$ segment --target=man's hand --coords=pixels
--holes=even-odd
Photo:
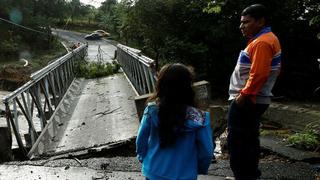
[[[239,106],[243,106],[243,105],[245,102],[247,97],[243,96],[244,95],[239,94],[236,98],[235,100],[237,105]]]

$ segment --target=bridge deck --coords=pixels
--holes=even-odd
[[[52,155],[81,150],[110,144],[127,140],[136,136],[139,123],[136,110],[134,103],[134,98],[135,94],[122,72],[112,76],[98,79],[84,80],[77,80],[75,83],[78,88],[71,89],[64,102],[53,119],[51,124],[44,134],[45,138],[39,144],[37,150],[38,154],[47,154]]]

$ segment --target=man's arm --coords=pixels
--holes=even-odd
[[[256,96],[259,92],[268,78],[270,73],[272,59],[273,57],[273,52],[271,47],[272,46],[265,42],[260,42],[255,45],[254,46],[252,52],[249,52],[251,63],[252,63],[251,68],[249,73],[249,77],[244,88],[240,91],[240,95],[236,98],[236,100],[239,105],[243,104],[246,98],[250,98],[251,101],[255,103],[256,97]]]

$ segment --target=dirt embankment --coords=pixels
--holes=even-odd
[[[0,69],[0,90],[13,91],[28,81],[29,81],[30,75],[32,71],[31,67],[24,67],[13,65],[9,64],[11,65],[5,65],[1,68]]]

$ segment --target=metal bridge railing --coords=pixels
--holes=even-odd
[[[138,93],[140,95],[151,93],[154,91],[155,87],[155,77],[154,60],[140,54],[141,51],[118,43],[117,48],[116,57],[119,63],[127,76],[133,85],[135,89]]]
[[[80,58],[84,58],[87,53],[87,46],[85,44],[70,52],[42,69],[31,75],[31,80],[2,99],[5,106],[7,124],[10,130],[12,129],[16,138],[19,147],[26,158],[27,152],[26,148],[28,139],[25,139],[26,143],[23,143],[23,139],[19,127],[19,123],[27,121],[28,128],[30,139],[30,147],[37,141],[38,135],[37,128],[43,130],[51,116],[59,104],[62,98],[75,78],[74,70],[75,66],[75,61]]]

